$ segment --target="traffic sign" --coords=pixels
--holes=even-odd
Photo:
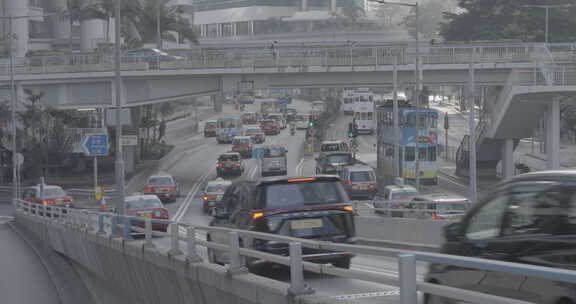
[[[122,145],[125,146],[137,146],[138,144],[138,136],[134,135],[123,135],[121,139],[122,139]]]
[[[82,143],[82,148],[86,156],[104,156],[108,155],[109,146],[108,139],[108,134],[103,133],[101,134],[86,134]]]

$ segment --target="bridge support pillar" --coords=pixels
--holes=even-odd
[[[514,151],[513,139],[505,139],[504,141],[503,139],[502,152],[502,175],[504,179],[508,179],[514,175],[514,170],[513,149]]]
[[[301,0],[301,10],[304,11],[308,11],[308,0]]]
[[[548,170],[559,169],[560,167],[560,102],[557,98],[547,107],[546,114],[546,131],[545,135],[546,143],[546,150],[547,168]]]

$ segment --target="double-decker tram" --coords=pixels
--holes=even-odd
[[[419,170],[420,180],[422,184],[437,184],[438,176],[437,154],[438,152],[438,110],[432,109],[422,108],[418,110],[410,105],[404,98],[399,99],[399,107],[398,111],[399,125],[399,157],[398,161],[400,177],[406,180],[415,180],[416,176],[416,153],[419,153]],[[382,165],[382,177],[387,184],[393,184],[395,179],[394,156],[394,144],[395,139],[394,128],[394,115],[392,103],[387,100],[382,106],[377,107],[378,141],[380,147],[378,157]],[[418,132],[416,128],[416,120],[417,112],[419,112],[420,122]],[[416,152],[416,143],[418,143],[418,152]]]

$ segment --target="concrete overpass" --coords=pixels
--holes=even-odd
[[[123,71],[124,85],[123,89],[124,105],[128,107],[191,96],[214,94],[235,90],[239,81],[253,81],[256,89],[295,87],[371,87],[392,86],[392,71],[396,64],[401,85],[410,87],[414,82],[414,49],[409,46],[379,46],[359,47],[343,46],[303,47],[285,46],[272,50],[263,45],[234,48],[212,49],[202,49],[178,52],[184,59],[177,61],[166,61],[160,58],[124,58]],[[72,55],[68,56],[52,56],[27,58],[17,66],[16,81],[19,88],[31,88],[45,92],[45,101],[57,107],[68,108],[92,106],[106,107],[112,105],[114,94],[112,57],[107,55]],[[549,61],[547,50],[542,44],[514,44],[510,45],[468,46],[429,46],[422,49],[422,66],[424,85],[430,86],[451,85],[464,85],[467,81],[468,63],[472,60],[477,71],[477,85],[505,85],[512,71],[519,69],[541,71],[545,61]],[[0,68],[0,81],[6,84],[9,78],[7,66]]]

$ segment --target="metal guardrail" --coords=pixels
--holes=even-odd
[[[361,47],[339,46],[315,48],[311,47],[279,47],[272,49],[264,45],[259,48],[252,47],[221,49],[197,49],[178,52],[179,57],[152,57],[122,56],[122,70],[128,71],[151,70],[177,70],[246,69],[250,70],[263,69],[271,69],[278,72],[322,70],[341,67],[376,68],[381,66],[404,65],[413,65],[415,61],[415,47],[395,46]],[[549,54],[543,44],[511,44],[509,45],[472,46],[426,46],[421,49],[421,57],[423,65],[444,64],[469,64],[471,52],[475,63],[529,63],[540,62],[545,54]],[[80,55],[34,56],[26,58],[15,67],[16,74],[41,74],[113,71],[113,54],[82,54]],[[0,74],[8,76],[8,65],[0,65]]]
[[[170,255],[185,255],[190,263],[202,262],[197,250],[197,246],[203,246],[210,249],[228,251],[229,261],[225,267],[230,275],[245,273],[242,263],[242,257],[251,257],[289,266],[291,275],[289,293],[293,295],[304,295],[314,291],[304,283],[304,270],[319,273],[395,286],[400,286],[400,299],[402,304],[417,303],[417,291],[473,303],[527,304],[527,302],[423,282],[416,282],[416,261],[446,264],[460,267],[508,273],[568,283],[576,283],[576,272],[567,270],[459,256],[416,251],[409,251],[369,246],[342,244],[289,237],[257,232],[217,227],[200,226],[168,220],[155,220],[143,217],[121,216],[109,213],[34,204],[17,199],[14,203],[18,216],[38,217],[56,224],[68,225],[94,231],[104,236],[122,237],[127,241],[133,241],[131,231],[143,231],[145,238],[145,247],[154,248],[153,236],[164,236],[170,238]],[[342,269],[327,265],[309,263],[302,260],[302,247],[318,249],[398,258],[399,277],[360,270]],[[281,256],[262,252],[240,246],[241,240],[246,238],[280,242],[289,244],[289,256]],[[203,240],[197,237],[197,231],[227,233],[229,241],[226,245]],[[170,225],[166,233],[152,230],[154,224]],[[185,253],[181,247],[181,241],[187,244]],[[143,228],[132,225],[137,222],[143,224]]]

